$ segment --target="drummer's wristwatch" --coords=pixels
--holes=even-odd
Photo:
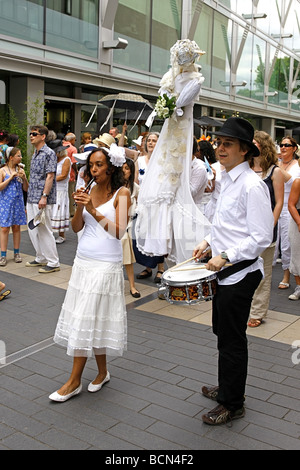
[[[229,262],[229,259],[227,254],[224,250],[222,253],[221,251],[221,258]]]

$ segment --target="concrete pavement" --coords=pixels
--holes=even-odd
[[[5,268],[0,268],[0,278],[13,293],[0,303],[1,323],[0,345],[7,355],[0,365],[0,450],[83,450],[128,451],[126,455],[134,455],[134,451],[170,451],[225,450],[241,449],[245,450],[300,449],[300,302],[288,300],[288,295],[293,292],[294,280],[287,291],[278,291],[277,286],[281,278],[281,265],[274,267],[271,303],[267,321],[258,328],[249,330],[249,371],[246,394],[246,414],[244,418],[233,422],[231,426],[209,427],[202,422],[201,415],[215,405],[200,393],[203,384],[217,384],[217,359],[216,342],[210,326],[211,302],[202,302],[195,306],[175,306],[157,298],[157,289],[151,278],[136,284],[143,297],[136,300],[132,298],[126,281],[126,299],[128,314],[128,349],[123,357],[108,360],[111,379],[100,392],[93,394],[87,392],[87,384],[94,378],[96,370],[95,361],[89,360],[83,376],[83,390],[81,394],[62,404],[50,402],[48,396],[64,382],[69,374],[72,362],[63,349],[53,343],[52,338],[65,293],[76,249],[77,237],[72,231],[68,232],[66,242],[58,247],[61,263],[61,272],[40,275],[35,268],[25,268],[25,261],[33,259],[34,253],[26,229],[22,233],[21,248],[23,263],[15,264],[11,258]],[[292,347],[294,340],[299,342],[298,348]],[[137,265],[134,270],[139,273],[141,266]]]

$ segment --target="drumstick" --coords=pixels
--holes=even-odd
[[[172,271],[177,268],[197,258],[196,257],[195,255],[194,257],[193,257],[189,259],[174,266],[167,271]]]
[[[201,269],[205,269],[210,270],[205,267],[207,266],[199,266],[197,267],[185,268],[181,269],[177,269],[175,270],[176,272],[183,271],[187,271]],[[225,264],[224,267],[228,266],[232,266],[232,264],[228,263],[229,264]],[[215,272],[214,270],[213,272]]]

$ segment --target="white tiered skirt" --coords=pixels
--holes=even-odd
[[[69,230],[70,219],[69,208],[69,202],[68,190],[57,190],[57,202],[53,206],[51,219],[51,223],[53,232],[64,232]]]
[[[54,337],[55,342],[67,348],[67,354],[71,356],[90,357],[94,355],[106,354],[119,357],[127,347],[127,318],[124,291],[124,280],[122,263],[115,263],[99,261],[91,259],[84,259],[75,257],[69,284],[59,317]]]

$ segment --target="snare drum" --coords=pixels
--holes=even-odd
[[[188,269],[197,267],[196,262],[192,265],[186,265],[184,270],[179,271],[167,271],[162,275],[161,284],[159,290],[159,296],[164,295],[165,299],[171,303],[184,304],[193,304],[205,300],[211,300],[216,293],[217,281],[217,274],[206,269]]]

